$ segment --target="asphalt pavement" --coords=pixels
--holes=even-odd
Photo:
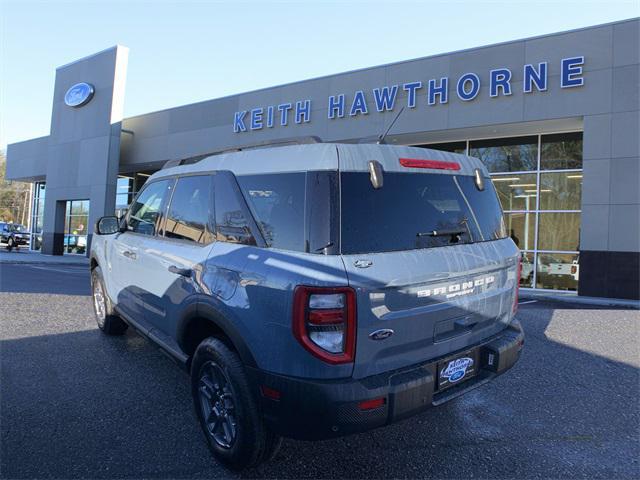
[[[421,478],[640,478],[640,449],[639,354],[640,311],[591,307],[543,301],[523,301],[518,314],[528,336],[520,363],[502,377],[454,401],[397,424],[362,434],[317,443],[286,440],[273,462],[238,475],[223,468],[209,454],[194,414],[187,375],[145,340],[129,330],[123,337],[106,337],[97,330],[90,303],[87,268],[82,266],[0,264],[0,477],[11,478]]]

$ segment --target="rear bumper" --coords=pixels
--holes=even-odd
[[[470,351],[479,359],[479,368],[475,376],[443,391],[438,388],[437,369],[438,359],[422,364],[357,380],[351,379],[332,381],[308,380],[271,374],[257,369],[248,369],[254,384],[269,389],[280,393],[277,400],[261,394],[264,417],[270,427],[279,434],[288,437],[306,440],[317,440],[341,436],[373,429],[411,416],[430,408],[444,403],[491,380],[511,368],[518,361],[524,341],[524,334],[518,321],[514,320],[511,325],[496,336],[465,349],[459,353]],[[362,401],[384,398],[384,404],[364,411],[360,406]]]

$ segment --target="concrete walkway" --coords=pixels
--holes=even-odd
[[[20,249],[9,252],[4,248],[0,248],[0,264],[5,264],[9,263],[14,264],[45,264],[68,265],[89,265],[89,259],[83,255],[64,255],[60,256],[46,255],[36,252],[30,251],[26,249]]]
[[[590,297],[577,295],[576,292],[550,292],[542,290],[520,290],[519,296],[520,301],[527,300],[546,300],[588,305],[607,306],[624,307],[634,309],[640,309],[640,301],[627,299],[619,299],[599,297]]]

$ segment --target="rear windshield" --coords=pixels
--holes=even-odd
[[[268,246],[287,250],[323,254],[353,254],[407,250],[492,240],[506,237],[499,200],[491,183],[487,178],[485,191],[476,189],[473,177],[442,174],[384,172],[384,187],[374,190],[367,172],[342,172],[339,182],[337,172],[325,171],[272,174],[239,176],[237,180],[254,217]]]
[[[381,252],[416,249],[492,240],[506,237],[501,208],[493,186],[489,180],[485,181],[486,188],[482,191],[476,189],[474,177],[443,174],[428,174],[385,172],[383,188],[373,189],[368,172],[342,172],[341,177],[341,209],[342,215],[341,250],[343,254]]]

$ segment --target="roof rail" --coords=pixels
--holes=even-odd
[[[315,136],[300,136],[298,137],[291,137],[274,140],[264,140],[259,142],[231,147],[227,147],[223,149],[212,151],[206,154],[184,159],[175,159],[167,161],[161,168],[165,169],[188,164],[192,164],[210,156],[215,155],[232,152],[276,146],[297,145],[322,143],[321,137]]]

